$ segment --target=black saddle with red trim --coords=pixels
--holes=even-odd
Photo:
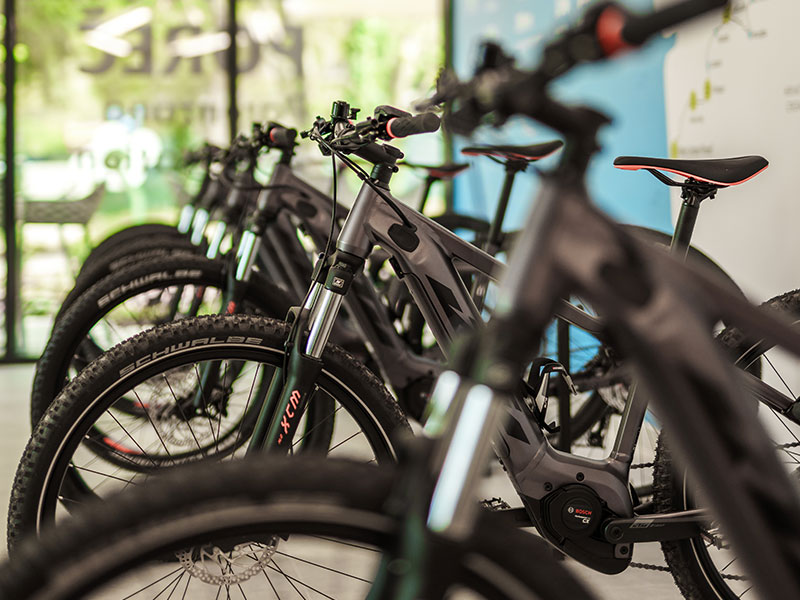
[[[470,165],[466,163],[449,163],[438,165],[423,165],[404,161],[399,165],[427,171],[428,175],[429,176],[435,179],[451,179],[453,178],[465,170],[468,169]]]
[[[539,160],[548,156],[563,146],[563,142],[559,140],[537,144],[521,146],[511,145],[485,145],[468,147],[461,150],[462,154],[478,156],[490,156],[500,158],[510,162],[516,162],[520,161],[529,162],[533,162]]]
[[[724,187],[738,185],[754,177],[767,168],[769,163],[765,158],[756,155],[721,159],[684,160],[626,156],[622,156],[615,159],[614,166],[620,169],[629,170],[638,170],[642,169],[664,171],[716,186]]]

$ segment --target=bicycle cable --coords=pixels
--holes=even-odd
[[[416,227],[407,218],[392,199],[381,190],[372,180],[369,174],[360,166],[342,152],[330,145],[337,141],[332,139],[330,143],[322,138],[320,134],[312,130],[309,134],[309,138],[316,142],[337,157],[357,175],[362,182],[368,185],[383,199],[401,220],[404,225],[412,231],[416,231]]]

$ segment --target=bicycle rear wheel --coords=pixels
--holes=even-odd
[[[728,549],[723,531],[704,531],[703,535],[689,539],[662,543],[662,550],[679,588],[686,598],[708,600],[731,600],[756,598],[750,582],[741,570],[736,555]],[[792,398],[797,398],[796,390],[797,376],[793,373],[788,373],[783,369],[797,366],[786,362],[787,357],[775,352],[771,346],[762,342],[750,340],[736,327],[724,329],[719,338],[738,367],[761,377],[776,389]],[[657,512],[671,512],[697,508],[695,487],[688,478],[684,468],[674,464],[672,454],[663,439],[659,438],[654,470],[654,507]],[[796,478],[800,475],[800,427],[785,415],[763,404],[754,402],[753,420],[761,423],[769,433],[787,470]],[[764,303],[763,308],[800,316],[800,290],[794,290],[780,295]]]
[[[146,489],[130,490],[68,524],[49,532],[38,544],[28,543],[0,573],[0,596],[22,600],[113,599],[152,600],[169,596],[197,599],[269,597],[288,598],[365,598],[384,553],[396,549],[401,524],[384,512],[396,470],[336,461],[293,460],[248,460],[176,471]],[[533,535],[499,525],[489,513],[481,516],[474,532],[466,541],[444,548],[461,556],[453,568],[437,576],[444,578],[449,598],[588,600],[592,597],[562,564],[556,563],[547,544]]]
[[[614,366],[614,361],[607,358],[614,355],[603,342],[577,327],[569,326],[570,347],[569,351],[570,361],[569,369],[573,374],[577,373],[576,382],[581,390],[580,378],[591,379],[601,377]],[[572,411],[571,434],[571,443],[578,441],[603,419],[621,412],[623,406],[618,400],[623,391],[608,389],[593,389],[590,385],[576,400]],[[734,292],[743,295],[742,291],[724,269],[696,247],[690,245],[686,259],[688,263],[703,269],[714,276]],[[668,250],[671,242],[671,236],[659,231],[635,225],[622,225],[623,229],[648,245]],[[539,354],[555,359],[558,355],[558,343],[555,327],[551,327],[548,331]],[[592,312],[590,304],[578,296],[570,301],[585,310]],[[557,416],[557,411],[553,410],[553,414]]]

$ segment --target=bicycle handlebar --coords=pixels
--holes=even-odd
[[[207,143],[203,147],[198,150],[190,151],[185,152],[183,156],[183,162],[185,166],[191,166],[203,162],[208,162],[219,161],[225,154],[225,150],[217,146]]]
[[[354,154],[374,164],[383,163],[394,164],[398,158],[402,158],[402,152],[392,146],[377,144],[376,140],[388,140],[437,131],[440,126],[440,118],[432,113],[425,113],[413,116],[402,110],[386,105],[376,107],[374,116],[355,124],[351,122],[358,110],[352,110],[346,102],[338,101],[334,103],[330,121],[318,116],[311,130],[301,132],[303,137],[310,137],[319,143],[324,154],[328,154],[332,151]]]
[[[294,147],[296,138],[298,133],[296,129],[287,128],[275,123],[270,122],[266,132],[266,138],[271,142],[270,146],[281,149],[290,149]]]
[[[721,8],[728,4],[728,0],[685,0],[648,15],[627,15],[621,31],[621,39],[626,43],[632,46],[639,46],[645,42],[654,35],[668,28],[675,26],[718,8]]]
[[[531,117],[564,133],[577,130],[577,126],[571,124],[577,113],[549,96],[546,91],[547,85],[579,64],[603,60],[630,48],[641,45],[658,32],[727,4],[729,0],[684,0],[676,4],[647,15],[634,15],[613,2],[604,3],[588,11],[581,22],[563,33],[545,47],[541,64],[534,71],[522,71],[514,67],[512,60],[498,60],[498,54],[505,58],[500,48],[493,44],[485,54],[484,64],[480,66],[471,82],[462,83],[453,77],[440,77],[438,92],[425,106],[429,106],[450,100],[458,100],[462,103],[452,114],[450,125],[460,133],[466,134],[479,125],[482,117],[494,112],[501,122],[516,113]]]
[[[440,126],[440,118],[433,113],[427,112],[415,116],[403,117],[395,117],[386,122],[385,131],[389,138],[393,139],[406,137],[411,135],[434,132],[438,130]]]

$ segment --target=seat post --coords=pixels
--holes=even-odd
[[[430,174],[426,177],[424,184],[420,202],[417,211],[424,214],[424,209],[430,194],[431,186],[440,179]]]
[[[500,246],[503,223],[511,193],[516,174],[523,171],[527,168],[528,163],[524,161],[515,161],[509,160],[505,165],[506,174],[503,186],[496,210],[494,218],[490,225],[486,243],[484,250],[492,254],[496,253]]]
[[[486,240],[482,247],[484,251],[494,256],[500,248],[502,239],[502,227],[515,177],[517,173],[526,169],[528,163],[524,161],[509,161],[505,163],[506,175],[494,218],[490,225]],[[474,279],[471,291],[472,298],[479,312],[483,310],[489,279],[486,275],[479,274]]]
[[[705,185],[693,179],[687,179],[682,188],[681,196],[683,201],[673,234],[669,250],[682,260],[686,258],[693,234],[701,202],[708,198],[714,198],[718,187],[711,185]]]

